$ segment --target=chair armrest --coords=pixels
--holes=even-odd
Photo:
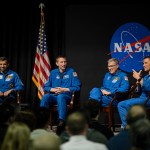
[[[134,92],[137,86],[137,84],[131,84],[130,87],[129,92]]]
[[[131,83],[130,88],[128,92],[129,92],[129,97],[132,98],[135,93],[135,89],[137,88],[137,84],[132,84]]]
[[[17,91],[17,103],[20,104],[21,103],[22,91]]]
[[[132,98],[135,92],[135,88],[137,87],[137,84],[131,84],[129,90],[126,92],[115,92],[115,93],[111,101],[110,102],[109,106],[111,107],[115,99],[116,100],[117,99],[119,101],[125,100],[129,98]]]
[[[72,93],[72,97],[70,102],[70,106],[74,109],[75,109],[79,108],[80,104],[80,91],[75,91]]]
[[[109,106],[111,107],[114,101],[116,100],[121,101],[127,99],[128,99],[129,95],[129,91],[127,92],[115,92],[115,93],[111,101],[110,102]]]
[[[70,107],[73,108],[74,101],[74,97],[75,91],[74,93],[73,91],[72,96],[70,103]]]

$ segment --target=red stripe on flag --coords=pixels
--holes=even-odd
[[[42,21],[40,27],[39,31],[38,44],[37,44],[35,60],[33,72],[32,79],[36,86],[37,86],[38,90],[38,95],[39,99],[42,99],[42,97],[44,94],[44,85],[47,81],[50,74],[51,67],[47,48],[46,41],[46,35],[44,30],[44,26],[45,27],[43,22]]]

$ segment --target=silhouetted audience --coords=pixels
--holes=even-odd
[[[34,110],[34,114],[36,118],[36,125],[35,129],[47,129],[47,128],[49,124],[50,115],[50,111],[49,108],[42,107],[38,107],[40,108]]]
[[[31,110],[23,110],[25,111],[21,111],[15,115],[14,121],[16,122],[20,122],[24,123],[29,127],[31,131],[35,129],[36,123],[36,118],[34,114]]]
[[[30,150],[60,150],[60,145],[61,143],[60,139],[57,135],[46,132],[41,134],[40,133],[40,137],[36,137],[35,139],[35,136],[32,140],[32,149]]]
[[[150,123],[148,119],[142,119],[140,120],[139,120],[132,125],[130,129],[132,141],[133,146],[132,146],[131,150],[150,150]]]
[[[34,113],[36,117],[36,125],[35,129],[31,132],[31,138],[34,139],[40,138],[41,135],[42,137],[42,135],[47,133],[51,134],[55,134],[54,133],[49,131],[48,129],[49,123],[50,113],[48,108],[42,107],[40,107],[34,111]]]
[[[30,130],[26,124],[22,123],[15,122],[11,124],[10,124],[7,130],[2,146],[1,150],[28,150],[30,141]]]
[[[12,121],[14,117],[15,113],[15,107],[13,105],[9,104],[4,104],[0,105],[0,148],[1,150],[1,146],[5,135],[8,127],[9,125]]]
[[[91,99],[86,101],[83,103],[82,110],[88,113],[86,114],[89,115],[89,128],[94,129],[100,132],[106,136],[108,140],[112,137],[114,136],[114,134],[111,129],[104,125],[100,124],[99,119],[100,103],[94,99]]]
[[[107,148],[105,144],[93,142],[87,139],[86,136],[88,130],[88,126],[87,119],[83,113],[81,112],[74,112],[68,116],[66,126],[66,130],[70,136],[69,141],[61,145],[61,150],[107,150]]]
[[[132,125],[139,120],[140,120],[147,117],[147,113],[144,107],[145,106],[139,105],[135,105],[133,106],[128,110],[126,118],[127,122],[127,124],[126,129],[122,131],[113,137],[108,141],[108,146],[109,150],[130,150],[133,145],[132,144],[132,140],[131,135],[129,130]]]
[[[60,144],[61,144],[59,136],[58,136],[54,133],[52,131],[48,130],[50,115],[49,109],[44,107],[41,107],[39,108],[34,111],[36,118],[36,127],[31,133],[30,137],[32,141],[32,143],[33,149],[31,150],[59,150],[60,148]]]
[[[86,108],[86,107],[85,106],[83,110],[82,108],[78,110],[80,113],[84,114],[85,117],[87,121],[88,127],[86,137],[88,140],[99,143],[107,144],[107,140],[108,141],[105,135],[100,132],[97,130],[93,128],[89,128],[89,126],[91,118],[89,117],[89,113]],[[60,135],[59,135],[62,141],[62,143],[64,143],[68,141],[70,137],[70,136],[66,130],[65,131],[65,127],[63,132],[63,130],[60,131],[62,131]],[[85,110],[86,109],[86,112]]]

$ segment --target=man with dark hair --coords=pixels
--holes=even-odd
[[[141,75],[141,71],[143,70],[141,70],[138,72],[133,69],[133,77],[137,80],[137,84],[138,82],[140,86],[141,84],[141,93],[140,97],[136,98],[132,98],[127,100],[121,101],[118,105],[118,109],[120,117],[122,122],[122,126],[121,126],[123,130],[126,126],[126,115],[129,108],[134,105],[139,104],[144,104],[145,101],[148,96],[148,94],[150,90],[150,56],[146,56],[148,57],[145,57],[143,62],[144,70],[144,71],[148,73],[147,75],[142,78]],[[149,103],[148,101],[147,106],[150,106],[150,102]]]
[[[89,128],[88,127],[87,121],[85,117],[82,113],[78,112],[76,112],[74,113],[69,116],[68,115],[67,124],[67,130],[68,130],[70,134],[74,135],[78,135],[82,133],[85,129],[85,128]]]
[[[39,107],[39,108],[34,111],[34,112],[36,119],[36,124],[35,128],[31,133],[31,138],[34,139],[42,138],[41,136],[44,134],[48,133],[51,134],[56,134],[54,133],[49,131],[48,129],[50,114],[49,109],[44,107]]]
[[[131,135],[129,130],[133,124],[137,122],[137,121],[147,117],[147,114],[145,109],[144,106],[140,105],[135,105],[131,107],[130,107],[127,113],[126,119],[127,123],[126,130],[121,131],[120,133],[113,137],[108,141],[108,146],[109,150],[127,150],[131,149],[132,145],[132,140]]]
[[[61,150],[75,150],[73,149],[80,150],[107,150],[107,148],[104,144],[98,143],[93,142],[86,139],[86,137],[88,126],[87,120],[84,114],[80,112],[74,112],[68,116],[66,125],[66,129],[71,136],[68,142],[65,143],[61,145]]]
[[[10,99],[16,101],[17,91],[24,90],[24,86],[22,82],[17,73],[9,69],[9,63],[6,57],[0,57],[0,104],[5,103],[3,102],[7,102],[8,98],[10,101]]]
[[[14,118],[14,121],[19,122],[23,122],[24,123],[29,127],[30,131],[33,131],[35,129],[36,123],[36,118],[33,112],[29,110],[23,110],[25,111],[21,111],[16,114]]]
[[[56,59],[56,64],[58,67],[58,68],[51,71],[48,82],[44,85],[44,89],[46,93],[42,98],[40,105],[40,107],[44,107],[48,108],[55,104],[59,105],[58,106],[59,124],[57,125],[62,125],[65,120],[66,116],[66,107],[67,103],[70,103],[72,97],[72,93],[75,91],[80,91],[81,82],[80,81],[78,77],[76,71],[75,73],[74,69],[67,67],[67,61],[66,57],[62,56],[58,56]]]

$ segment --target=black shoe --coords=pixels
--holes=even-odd
[[[61,119],[59,119],[58,126],[63,126],[65,123],[65,121]]]
[[[61,134],[65,129],[65,121],[60,119],[58,123],[56,134],[58,135],[62,135]]]

